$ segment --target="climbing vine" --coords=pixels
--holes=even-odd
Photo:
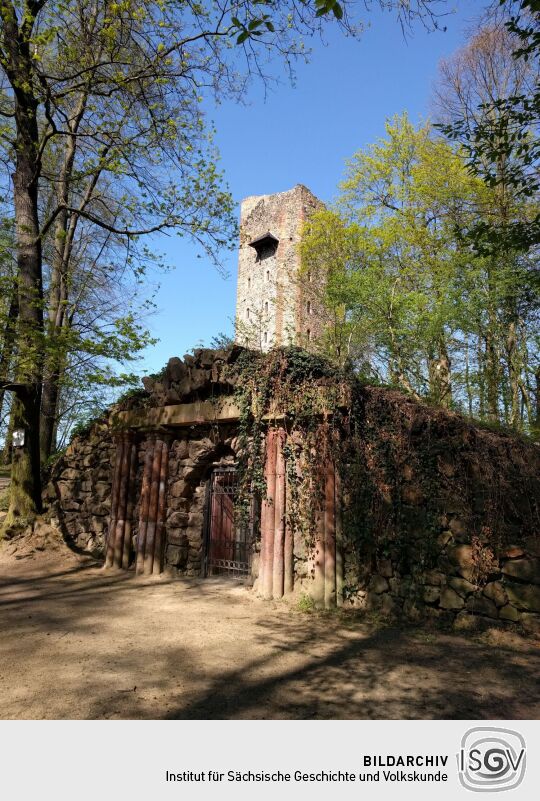
[[[362,577],[377,572],[383,560],[391,560],[401,575],[414,574],[435,568],[448,541],[472,543],[479,577],[487,571],[492,554],[500,551],[508,540],[512,510],[500,479],[489,459],[488,450],[500,447],[500,436],[482,432],[481,458],[488,462],[483,468],[491,478],[487,484],[475,471],[478,467],[478,446],[472,426],[458,416],[411,400],[388,388],[368,388],[353,374],[295,347],[262,353],[243,350],[229,367],[228,380],[235,388],[235,397],[240,410],[240,491],[238,503],[240,514],[248,515],[253,494],[264,500],[267,491],[264,475],[266,426],[280,425],[288,432],[284,451],[288,490],[287,507],[288,523],[292,530],[302,534],[306,550],[313,544],[318,501],[324,496],[321,465],[332,459],[342,480],[343,512],[342,539],[347,569],[345,593],[353,595]],[[538,522],[538,509],[531,507],[527,516],[532,530]],[[523,496],[536,497],[524,488]],[[512,447],[520,449],[514,438]]]

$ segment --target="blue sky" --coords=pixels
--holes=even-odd
[[[374,10],[369,16],[370,28],[365,31],[360,42],[345,39],[335,30],[328,28],[326,47],[315,41],[310,64],[298,65],[296,85],[292,87],[286,80],[271,92],[265,101],[260,87],[253,87],[246,106],[227,103],[217,107],[207,105],[207,116],[215,122],[222,169],[236,202],[248,195],[272,193],[303,183],[325,202],[333,200],[347,157],[383,135],[386,118],[406,110],[414,121],[429,116],[432,89],[440,59],[450,55],[465,42],[467,30],[486,6],[484,0],[458,0],[447,5],[456,12],[445,18],[446,32],[427,32],[419,25],[406,40],[392,15]],[[156,314],[148,321],[150,329],[159,342],[145,351],[137,370],[143,374],[158,371],[171,356],[180,356],[199,344],[209,344],[214,334],[232,333],[236,280],[236,253],[227,254],[228,277],[224,279],[206,259],[197,257],[197,250],[177,237],[165,237],[155,239],[155,246],[174,268],[160,279]]]

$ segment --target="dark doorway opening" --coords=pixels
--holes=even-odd
[[[250,568],[252,535],[251,537],[252,523],[238,521],[235,517],[235,503],[238,493],[238,474],[234,467],[214,468],[210,477],[207,491],[205,521],[205,545],[204,576],[227,575],[235,577],[248,576]]]

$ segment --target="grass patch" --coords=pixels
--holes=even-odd
[[[297,606],[298,611],[305,613],[310,613],[315,611],[315,604],[312,598],[308,594],[303,594],[298,601]]]

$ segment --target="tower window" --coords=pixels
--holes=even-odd
[[[266,281],[269,282],[270,278],[270,272],[268,269],[266,272]]]
[[[265,302],[264,306],[264,310],[267,315],[268,312],[268,302]]]
[[[310,340],[311,342],[311,330],[309,329],[307,329],[306,333],[308,343]]]
[[[267,344],[268,340],[268,336],[267,332],[264,332],[264,334],[263,338],[264,344]]]
[[[248,277],[248,290],[250,290],[251,286],[251,279],[252,278]]]
[[[257,261],[261,261],[265,259],[273,256],[276,252],[279,241],[274,235],[269,232],[268,232],[249,243],[249,245],[255,249],[257,256]]]
[[[246,310],[246,319],[250,320],[250,310],[248,307]]]
[[[308,315],[311,314],[311,303],[309,300],[307,303],[307,313]]]

